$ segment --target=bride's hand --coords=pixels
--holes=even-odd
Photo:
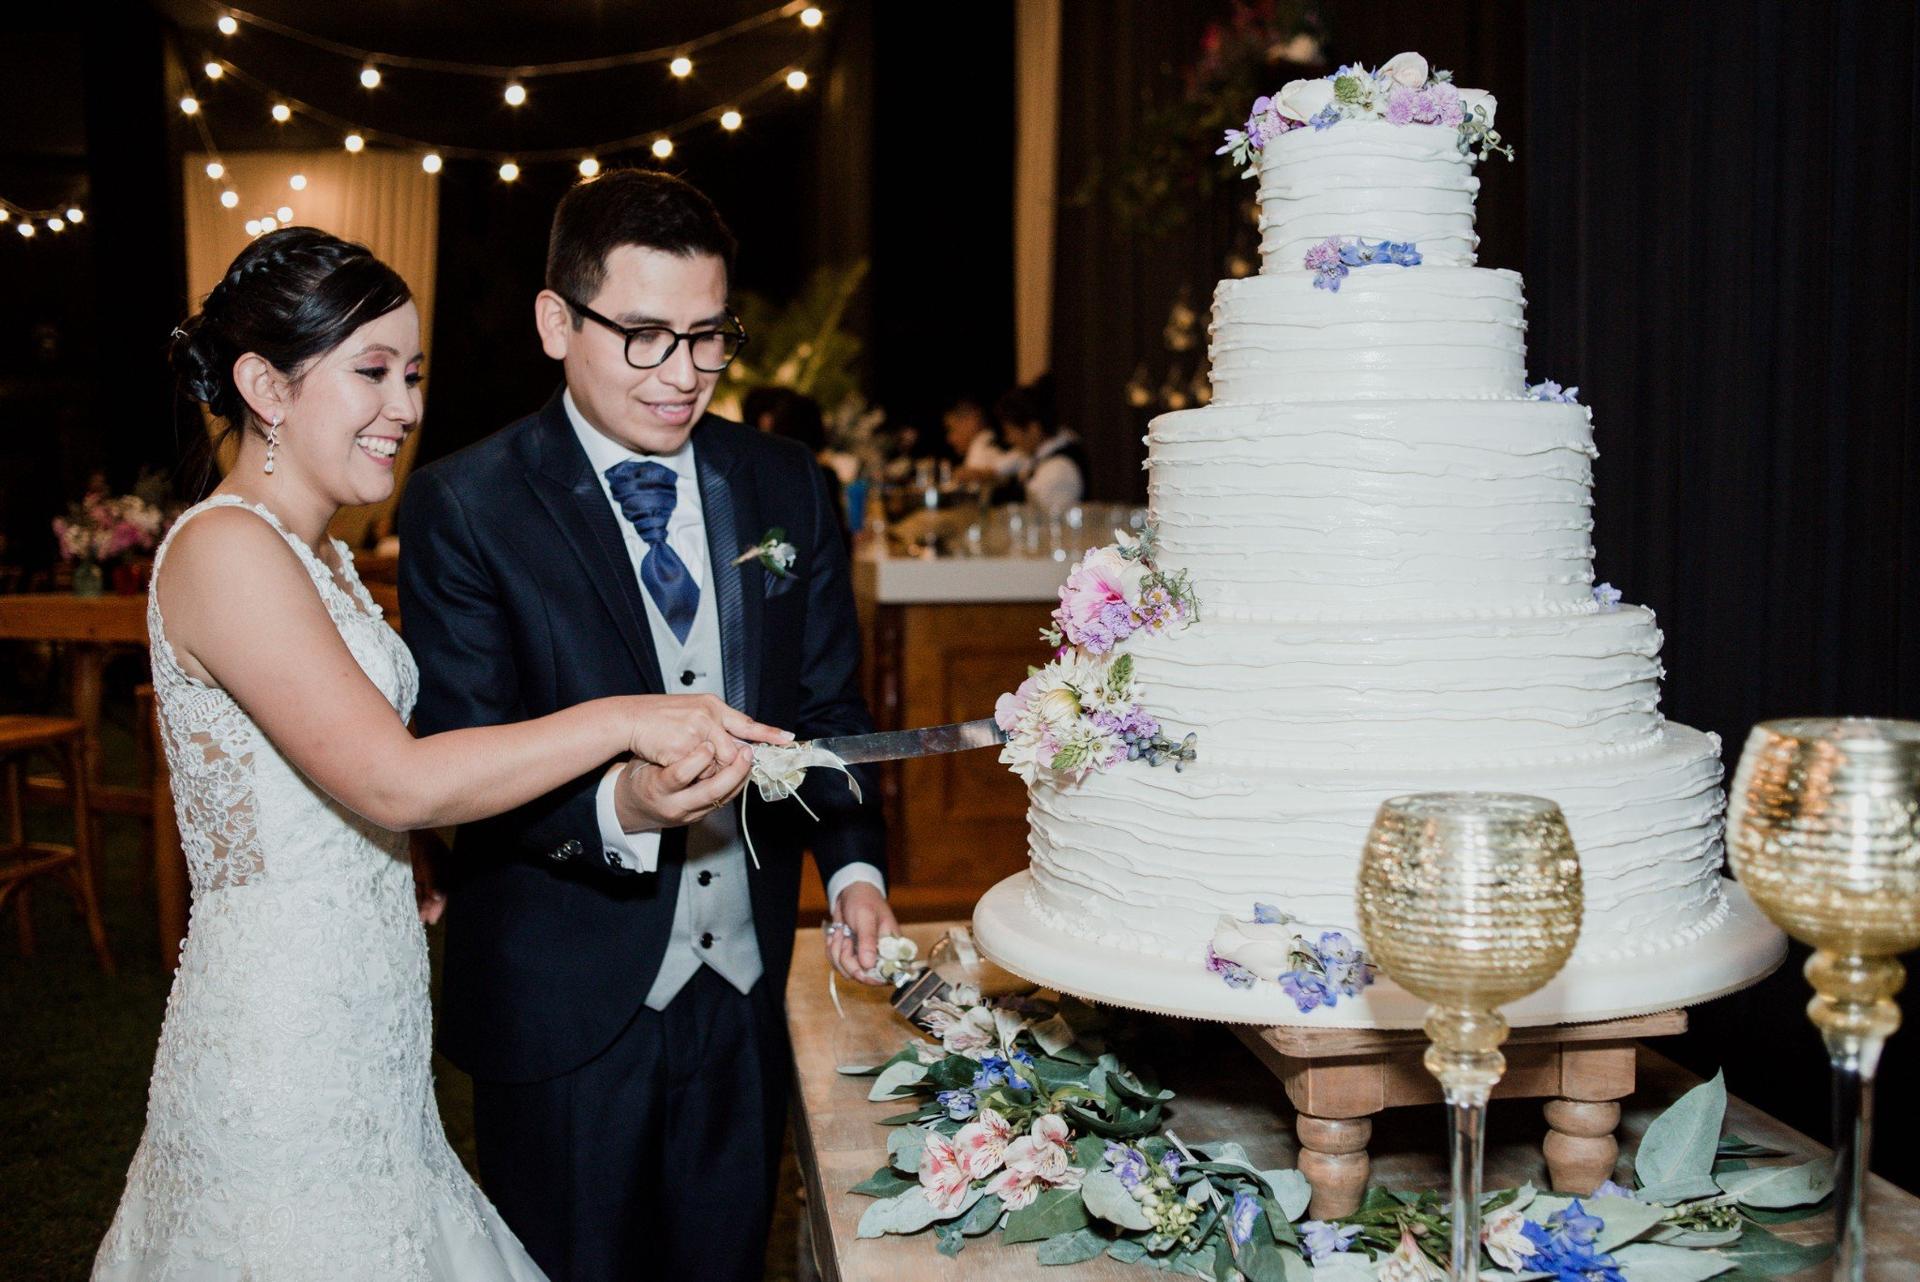
[[[793,741],[792,733],[761,723],[736,710],[712,694],[632,696],[629,701],[633,717],[628,750],[643,761],[659,765],[680,762],[703,744],[711,750],[713,768],[729,767],[743,747],[754,743],[785,744]]]

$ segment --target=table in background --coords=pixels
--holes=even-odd
[[[876,1124],[900,1105],[867,1101],[872,1079],[839,1074],[837,1054],[896,1050],[914,1031],[887,1005],[887,991],[840,983],[845,1020],[837,1017],[827,989],[828,968],[818,930],[801,930],[786,994],[796,1073],[793,1131],[807,1196],[806,1235],[819,1276],[832,1282],[885,1282],[934,1276],[949,1282],[1022,1276],[1080,1282],[1137,1282],[1154,1274],[1104,1257],[1062,1271],[1037,1264],[1034,1243],[1009,1246],[978,1238],[953,1260],[937,1255],[932,1234],[857,1240],[856,1223],[872,1199],[845,1192],[885,1164],[888,1128]],[[1277,1081],[1225,1027],[1166,1018],[1151,1066],[1176,1093],[1167,1121],[1188,1144],[1230,1139],[1242,1143],[1262,1170],[1296,1165],[1290,1111]],[[1446,1188],[1446,1123],[1441,1107],[1400,1109],[1378,1119],[1371,1148],[1376,1182],[1392,1188]],[[1909,1282],[1920,1275],[1920,1200],[1875,1176],[1870,1181],[1872,1282]],[[1486,1187],[1495,1189],[1545,1177],[1539,1145],[1546,1126],[1538,1105],[1496,1102],[1490,1111]],[[1641,1047],[1637,1091],[1623,1103],[1622,1157],[1631,1156],[1648,1124],[1699,1079],[1656,1052]],[[1729,1101],[1726,1130],[1804,1159],[1829,1151],[1735,1097]],[[1831,1214],[1769,1229],[1797,1242],[1831,1241]],[[928,923],[906,928],[925,953],[951,923]],[[1780,1013],[1787,1036],[1812,1036],[1796,1010]],[[1781,1282],[1826,1282],[1828,1264],[1781,1278]]]

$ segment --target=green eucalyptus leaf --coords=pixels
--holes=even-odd
[[[1834,1252],[1831,1242],[1804,1245],[1787,1241],[1758,1226],[1749,1226],[1739,1242],[1718,1252],[1736,1266],[1736,1271],[1728,1275],[1729,1281],[1772,1277],[1791,1274],[1810,1268],[1828,1258]]]
[[[929,1132],[920,1127],[907,1127],[889,1133],[887,1145],[890,1166],[906,1175],[917,1175]]]
[[[916,1062],[901,1061],[888,1066],[879,1074],[869,1092],[868,1099],[872,1101],[886,1101],[908,1092],[928,1077],[928,1069]]]
[[[878,1198],[888,1198],[896,1196],[918,1186],[916,1180],[908,1178],[889,1168],[882,1168],[848,1191],[854,1194]]]
[[[1727,1104],[1727,1094],[1723,1074],[1717,1072],[1713,1078],[1690,1090],[1648,1126],[1634,1159],[1636,1178],[1643,1187],[1659,1187],[1710,1174],[1718,1147]]]
[[[957,1223],[947,1222],[935,1226],[936,1235],[938,1239],[936,1249],[939,1254],[950,1258],[957,1255],[965,1248],[966,1240]]]
[[[1146,1230],[1153,1226],[1144,1209],[1115,1175],[1105,1171],[1092,1171],[1084,1178],[1080,1191],[1081,1199],[1091,1214],[1125,1229]]]
[[[1788,1156],[1789,1154],[1784,1150],[1750,1141],[1733,1133],[1728,1133],[1721,1138],[1717,1150],[1718,1156],[1725,1158],[1766,1158]]]
[[[1710,1230],[1688,1229],[1669,1224],[1648,1237],[1649,1242],[1698,1250],[1717,1248],[1733,1244],[1739,1240],[1745,1230],[1743,1225],[1723,1230]]]
[[[859,1221],[856,1233],[859,1238],[875,1238],[890,1234],[909,1234],[919,1232],[937,1222],[954,1218],[969,1209],[980,1196],[980,1190],[973,1190],[957,1212],[947,1213],[936,1209],[926,1196],[925,1190],[916,1187],[895,1197],[880,1200],[869,1206]]]
[[[1261,1172],[1279,1209],[1281,1218],[1289,1222],[1297,1220],[1306,1212],[1312,1193],[1311,1187],[1305,1176],[1295,1169],[1278,1169]]]
[[[1041,1193],[1032,1204],[1010,1212],[1001,1241],[1011,1244],[1045,1240],[1089,1225],[1091,1221],[1078,1191],[1070,1189],[1049,1189]]]
[[[889,1126],[896,1126],[913,1124],[936,1120],[945,1116],[944,1110],[937,1107],[933,1107],[895,1115],[879,1120],[878,1125]]]
[[[1670,1206],[1695,1199],[1718,1196],[1720,1191],[1712,1176],[1707,1174],[1697,1174],[1659,1183],[1645,1185],[1637,1190],[1637,1195],[1642,1201]]]
[[[1147,1248],[1136,1239],[1123,1237],[1110,1242],[1106,1250],[1110,1257],[1123,1263],[1131,1264],[1141,1262],[1148,1254]]]
[[[959,1231],[969,1237],[982,1235],[991,1231],[996,1227],[1005,1209],[1002,1199],[996,1194],[984,1194],[959,1223]]]
[[[1057,1235],[1042,1242],[1036,1251],[1036,1259],[1040,1265],[1071,1265],[1094,1259],[1107,1250],[1108,1240],[1089,1228],[1081,1228],[1068,1233]]]
[[[1825,1209],[1823,1205],[1815,1204],[1805,1206],[1775,1210],[1742,1206],[1738,1209],[1746,1219],[1757,1225],[1782,1225],[1796,1223],[1822,1213]]]
[[[1728,1272],[1735,1267],[1733,1263],[1713,1253],[1650,1243],[1634,1243],[1612,1253],[1621,1267],[1622,1274],[1636,1282],[1701,1282]]]
[[[1286,1208],[1268,1199],[1262,1199],[1262,1204],[1269,1233],[1276,1244],[1284,1244],[1297,1247],[1299,1243],[1298,1233],[1286,1212]]]
[[[1660,1223],[1666,1213],[1666,1208],[1629,1199],[1616,1197],[1581,1199],[1582,1208],[1588,1213],[1600,1217],[1604,1223],[1594,1243],[1596,1252],[1606,1253],[1636,1240]]]
[[[1797,1165],[1752,1168],[1723,1175],[1717,1180],[1719,1187],[1742,1205],[1768,1209],[1781,1209],[1817,1204],[1831,1193],[1836,1178],[1832,1158],[1817,1158]]]

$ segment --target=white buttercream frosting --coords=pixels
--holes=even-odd
[[[1439,125],[1392,125],[1383,120],[1345,120],[1327,129],[1297,128],[1272,139],[1260,154],[1257,195],[1264,272],[1300,271],[1307,249],[1331,236],[1414,243],[1429,266],[1471,266],[1475,261],[1474,200],[1480,185],[1472,170],[1472,158],[1459,149],[1459,130]]]

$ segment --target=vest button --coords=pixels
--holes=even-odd
[[[710,885],[713,879],[713,874],[709,871],[702,870],[698,875],[698,884],[702,886]]]
[[[701,947],[709,949],[713,946],[714,940],[714,936],[709,932],[701,934],[700,942]]]
[[[691,686],[696,681],[696,675],[691,669],[682,671],[679,678],[680,682],[683,686]]]

